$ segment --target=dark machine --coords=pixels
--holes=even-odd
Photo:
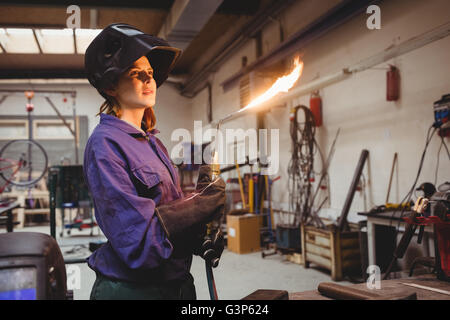
[[[92,202],[89,194],[88,189],[83,177],[83,170],[81,165],[66,165],[64,166],[52,166],[49,170],[49,181],[50,201],[50,219],[51,235],[56,238],[56,208],[60,208],[62,215],[62,221],[64,221],[65,209],[78,208],[78,213],[74,220],[70,223],[65,225],[63,230],[67,228],[70,235],[70,230],[74,228],[78,229],[93,228],[96,224],[94,221],[92,211]],[[63,231],[61,231],[60,236],[63,236]]]
[[[450,94],[445,94],[447,95],[443,95],[441,99],[435,102],[434,102],[433,106],[435,122],[434,126],[439,128],[439,134],[441,137],[450,136]]]
[[[430,264],[435,269],[438,279],[448,281],[450,281],[450,183],[446,182],[439,187],[437,192],[434,192],[429,198],[419,197],[410,216],[403,218],[408,223],[405,232],[395,250],[392,261],[384,277],[385,280],[388,277],[393,265],[397,259],[401,259],[404,255],[418,227],[419,228],[418,243],[422,242],[422,237],[425,225],[433,225],[434,230],[435,252],[434,263]],[[429,260],[421,258],[426,266]],[[413,263],[413,268],[417,264]]]
[[[439,191],[434,194],[430,199],[430,209],[431,215],[429,218],[434,225],[435,243],[435,247],[436,269],[438,278],[442,280],[450,281],[450,183],[447,182],[439,187]]]

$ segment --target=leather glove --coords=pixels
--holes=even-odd
[[[193,253],[200,256],[207,261],[214,267],[217,266],[225,245],[223,234],[220,230],[220,220],[223,214],[223,207],[222,211],[215,216],[213,221],[210,226],[216,231],[211,235],[206,234],[207,229],[205,225],[202,230],[203,234],[199,234],[194,245],[194,251]],[[211,178],[212,174],[211,166],[204,165],[200,167],[196,189],[201,190],[207,186],[211,182]]]
[[[219,177],[211,184],[211,168],[208,166],[202,166],[199,171],[199,176],[196,191],[193,195],[167,203],[156,208],[155,211],[169,239],[177,238],[182,234],[187,234],[184,232],[191,232],[199,225],[203,226],[222,215],[225,203],[225,182]]]
[[[173,246],[173,251],[171,256],[175,258],[184,258],[192,255],[193,254],[201,256],[203,253],[202,249],[202,244],[204,243],[207,230],[206,224],[198,224],[189,228],[182,232],[171,237],[170,240]]]
[[[217,267],[221,256],[224,250],[225,243],[223,235],[219,228],[212,237],[206,236],[201,248],[201,252],[199,255],[213,267]]]

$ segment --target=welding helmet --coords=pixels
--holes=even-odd
[[[181,53],[181,50],[170,46],[168,42],[163,39],[150,35],[146,34],[135,27],[124,23],[113,23],[108,26],[99,33],[90,44],[86,50],[85,55],[85,68],[89,82],[98,90],[100,94],[106,98],[105,94],[102,90],[111,88],[119,77],[119,75],[131,67],[136,60],[145,55],[148,59],[154,71],[153,77],[158,88],[168,77],[169,73],[173,68]]]
[[[436,190],[435,186],[432,183],[426,182],[424,183],[422,183],[417,189],[416,187],[416,191],[422,191],[424,195],[424,197],[429,199],[436,191]]]

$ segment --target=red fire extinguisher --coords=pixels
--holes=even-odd
[[[316,92],[313,92],[310,98],[310,109],[314,117],[315,121],[315,126],[319,128],[322,124],[322,101],[318,91],[314,91]]]
[[[392,65],[390,65],[390,69],[387,73],[387,101],[396,101],[399,99],[400,83],[400,77],[398,68]]]

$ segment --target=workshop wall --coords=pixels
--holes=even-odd
[[[170,155],[172,149],[179,141],[172,141],[171,138],[172,133],[175,129],[182,128],[192,131],[193,129],[193,121],[190,102],[190,99],[179,95],[178,91],[169,83],[164,83],[157,91],[156,103],[154,108],[157,120],[157,127],[160,132],[157,136],[165,145]]]
[[[157,127],[160,131],[158,136],[166,146],[169,151],[177,142],[171,142],[171,135],[172,131],[178,128],[185,128],[191,131],[193,126],[192,115],[190,109],[189,99],[181,96],[171,84],[166,83],[158,89],[155,108],[155,112],[157,119]],[[0,89],[47,90],[74,90],[77,92],[76,103],[76,115],[87,117],[87,125],[81,126],[84,131],[82,137],[90,135],[99,121],[99,117],[95,116],[104,100],[90,84],[34,84],[30,85],[26,84],[0,84]],[[8,118],[16,116],[26,116],[27,114],[25,107],[27,101],[24,95],[16,94],[7,98],[2,104],[0,108],[0,116],[7,116]],[[46,116],[52,118],[57,115],[42,95],[36,95],[32,101],[35,107],[32,115],[41,117]],[[71,119],[73,114],[71,97],[67,96],[67,102],[63,102],[63,97],[59,94],[51,94],[51,99],[62,115]],[[66,156],[74,162],[73,141],[69,141],[68,150],[67,154],[61,154],[56,156],[52,156],[52,160],[61,157]],[[80,162],[82,162],[86,140],[84,137],[80,142],[79,156]]]
[[[64,162],[72,164],[76,163],[75,149],[75,145],[73,137],[69,130],[65,126],[58,124],[57,126],[53,126],[53,122],[61,122],[57,115],[33,115],[33,139],[35,140],[42,146],[46,153],[48,158],[48,166],[58,165]],[[85,146],[88,138],[88,121],[87,116],[79,116],[78,117],[78,132],[77,132],[79,144],[81,146]],[[16,120],[28,123],[28,119],[27,115],[9,115],[5,116],[0,114],[0,121],[7,120],[7,121]],[[2,136],[0,140],[0,149],[12,139],[28,139],[28,132],[22,132],[26,135],[22,137],[14,136]],[[82,163],[83,150],[78,149],[79,163]],[[49,124],[45,130],[41,127],[36,131],[36,125],[39,124],[41,126],[46,123]],[[73,122],[73,117],[71,116],[65,116],[66,121],[72,124]]]
[[[379,65],[374,69],[366,70],[320,90],[323,106],[323,126],[317,130],[316,137],[324,154],[328,152],[337,130],[342,128],[336,144],[336,150],[329,170],[331,199],[321,214],[335,219],[342,209],[362,149],[368,149],[370,154],[364,170],[366,188],[356,193],[349,217],[350,222],[359,220],[356,213],[384,203],[386,196],[393,156],[398,151],[398,170],[395,174],[391,191],[390,202],[400,202],[411,187],[417,172],[428,129],[433,122],[433,102],[440,99],[442,95],[449,93],[450,83],[450,66],[447,61],[450,50],[450,37],[446,37]],[[381,2],[381,30],[370,30],[365,26],[368,15],[362,14],[342,25],[308,46],[301,53],[305,65],[303,75],[297,85],[306,84],[311,81],[346,68],[387,48],[428,31],[448,21],[450,2],[445,0],[422,1],[418,0],[407,1],[397,0]],[[266,114],[265,121],[267,128],[278,128],[280,132],[280,169],[278,173],[282,178],[274,184],[273,195],[274,205],[287,209],[289,197],[287,168],[290,158],[291,143],[289,133],[289,108],[300,104],[309,105],[309,95],[299,97],[288,103],[288,107],[274,108]],[[248,44],[223,64],[213,77],[213,118],[218,119],[239,109],[239,86],[223,93],[221,83],[239,70],[242,57],[247,56],[249,65],[256,59],[254,40],[249,40]],[[286,38],[303,27],[303,17],[308,18],[310,13],[302,7],[304,2],[298,1],[263,31],[263,55],[277,44],[280,39],[275,30],[280,22],[284,27]],[[440,141],[436,133],[431,141],[418,183],[427,181],[440,184],[447,180],[450,165],[444,150],[439,155],[439,173],[435,182],[435,172]],[[391,63],[400,69],[401,83],[400,99],[394,103],[386,101],[386,69]],[[205,119],[208,94],[205,89],[192,100],[193,119]],[[254,128],[257,118],[253,115],[225,123],[222,128],[233,127]],[[320,162],[316,160],[316,171],[320,170]],[[241,172],[249,172],[245,167]],[[330,6],[335,2],[329,1]]]

